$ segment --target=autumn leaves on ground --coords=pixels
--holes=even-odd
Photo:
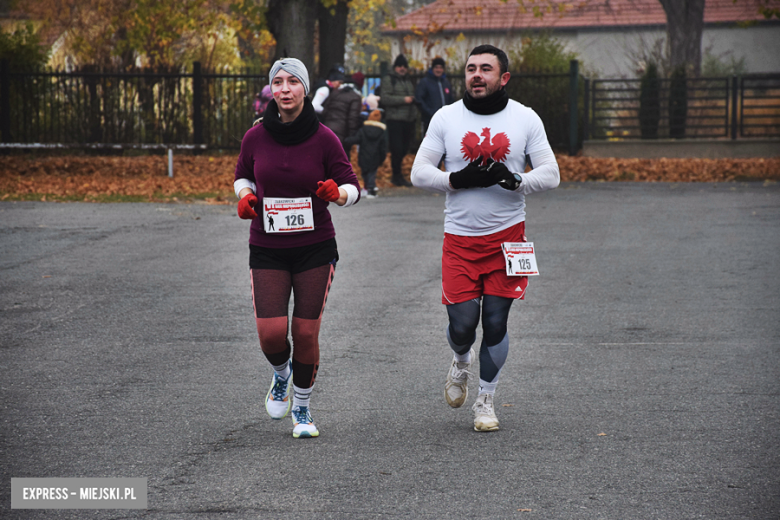
[[[205,156],[180,155],[174,157],[174,178],[168,177],[168,158],[160,155],[128,157],[76,155],[62,156],[38,156],[32,155],[0,155],[0,200],[96,201],[100,202],[123,201],[199,201],[209,204],[230,204],[236,201],[232,186],[237,155]],[[764,159],[601,159],[558,155],[562,181],[719,182],[744,181],[780,181],[780,158]],[[389,157],[378,172],[377,183],[380,189],[405,190],[410,188],[394,188],[390,183]],[[403,168],[407,179],[415,156],[407,155]],[[355,155],[353,151],[353,168],[359,173]]]

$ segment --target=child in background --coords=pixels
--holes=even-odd
[[[378,167],[384,163],[387,155],[387,140],[386,125],[381,122],[382,116],[380,110],[373,110],[356,134],[345,139],[343,143],[347,146],[359,144],[358,162],[364,182],[365,196],[370,199],[376,198],[378,191],[376,184],[376,176]]]
[[[254,118],[259,118],[263,117],[266,108],[269,102],[273,97],[270,85],[265,85],[260,93],[256,94],[255,99],[253,104],[254,114]]]

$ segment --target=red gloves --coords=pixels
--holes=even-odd
[[[339,199],[340,195],[339,189],[336,183],[331,179],[324,181],[318,181],[318,188],[316,192],[317,196],[322,199],[329,202],[333,202]]]
[[[255,218],[259,215],[253,209],[257,202],[257,198],[253,193],[249,193],[241,199],[238,204],[238,214],[240,218],[250,220]]]

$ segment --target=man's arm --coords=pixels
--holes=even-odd
[[[527,173],[519,172],[522,178],[522,183],[520,189],[525,195],[536,192],[544,191],[555,188],[560,184],[560,174],[557,161],[547,139],[543,123],[536,113],[532,112],[534,118],[530,126],[529,134],[526,146],[526,153],[530,158],[532,170]]]
[[[441,110],[433,116],[431,123],[415,157],[411,172],[411,181],[413,185],[430,191],[445,192],[454,191],[449,179],[451,173],[441,171],[438,166],[446,150],[444,145]]]
[[[430,191],[444,192],[455,191],[449,182],[450,172],[443,172],[437,166],[441,160],[443,153],[431,148],[425,146],[425,141],[430,133],[429,132],[417,152],[411,171],[411,181],[413,185]]]

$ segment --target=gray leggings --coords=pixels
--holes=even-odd
[[[508,352],[508,343],[507,324],[509,311],[514,299],[495,296],[484,295],[480,306],[479,298],[460,303],[446,306],[450,324],[447,329],[447,338],[452,349],[459,354],[466,354],[476,340],[476,329],[479,324],[481,312],[482,320],[483,337],[480,349],[480,379],[489,382],[495,382],[506,360]]]

